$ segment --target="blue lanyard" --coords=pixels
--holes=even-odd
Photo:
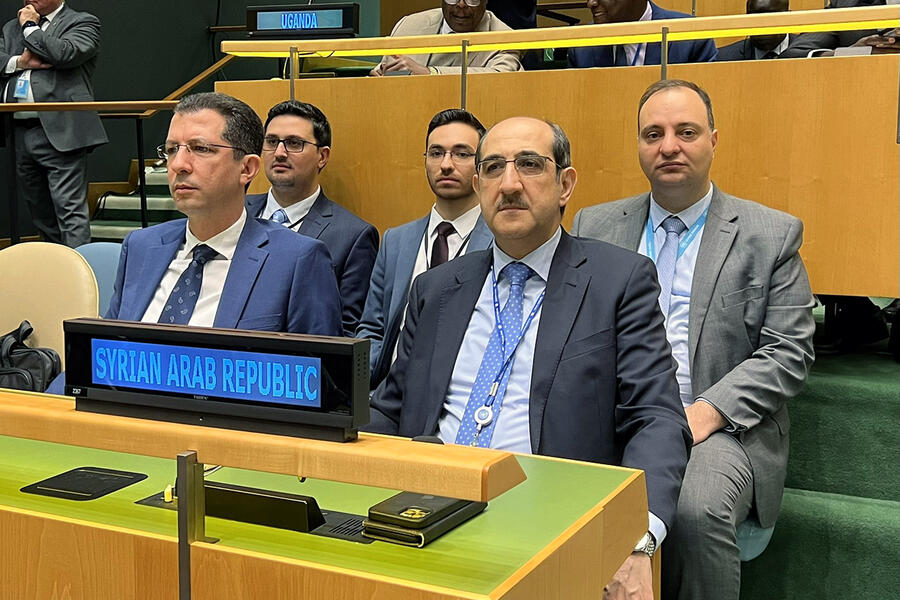
[[[631,62],[631,66],[635,66],[642,47],[646,48],[646,43],[642,43],[637,45],[637,49],[633,58]],[[622,48],[624,52],[625,50],[625,46],[623,44]],[[646,49],[645,52],[646,54]]]
[[[541,307],[545,295],[546,289],[542,291],[523,325],[518,337],[508,355],[506,352],[506,339],[501,320],[497,280],[492,266],[491,272],[492,278],[492,287],[495,321],[500,336],[502,352],[504,353],[505,359],[491,386],[488,397],[485,402],[484,406],[490,406],[492,405],[499,387],[500,382],[506,372],[510,367],[516,351],[535,317]]]
[[[706,222],[709,208],[709,206],[695,222],[688,231],[686,235],[680,240],[676,259],[681,257],[696,237]],[[651,224],[652,219],[648,217],[646,225],[645,237],[646,241],[647,254],[655,263],[657,258],[655,248],[655,244],[653,228]]]

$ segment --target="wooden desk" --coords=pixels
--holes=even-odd
[[[711,176],[724,191],[783,210],[801,218],[805,225],[803,254],[816,293],[900,297],[898,179],[897,100],[900,59],[897,55],[682,65],[670,65],[669,76],[693,80],[706,87],[712,98],[720,140]],[[424,137],[428,121],[438,110],[459,105],[459,77],[434,76],[299,81],[298,98],[319,105],[332,124],[334,142],[331,161],[323,173],[323,187],[332,198],[382,230],[425,215],[433,200],[423,170]],[[644,192],[649,188],[637,161],[636,104],[645,87],[660,77],[658,66],[470,75],[468,81],[468,107],[487,125],[519,113],[558,121],[570,136],[579,181],[563,221],[567,226],[579,208]],[[286,81],[217,82],[216,89],[246,100],[262,115],[274,104],[289,97]],[[254,181],[251,191],[264,192],[268,185],[263,175]]]
[[[420,550],[376,541],[369,545],[208,517],[205,532],[221,540],[216,544],[196,543],[191,548],[193,598],[202,600],[379,598],[405,600],[594,599],[648,526],[644,473],[622,468],[528,456],[515,457],[528,479],[491,501],[487,511]],[[177,594],[176,512],[134,503],[173,483],[175,460],[5,436],[11,430],[24,434],[11,411],[0,415],[0,580],[0,598],[22,600],[61,598],[76,600],[117,600],[175,598]],[[363,515],[368,507],[392,495],[397,490],[311,479],[301,484],[295,476],[226,467],[211,477],[215,480],[315,496],[322,508]],[[83,465],[147,473],[145,480],[96,500],[77,502],[21,493],[20,487]],[[80,443],[101,446],[118,443],[146,454],[163,453],[167,440],[157,450],[130,439],[93,439],[97,432],[83,430]],[[193,435],[217,435],[223,444],[238,432],[180,426],[185,447],[203,440]],[[26,399],[25,405],[48,399],[48,406],[67,400],[4,391],[0,396],[0,408]],[[150,422],[96,415],[102,418],[142,429]],[[72,422],[62,422],[59,429],[74,442],[80,434]],[[408,446],[414,442],[390,438],[370,438]],[[289,440],[271,446],[277,456]],[[261,444],[274,436],[253,434]],[[490,455],[509,456],[505,453],[487,450]]]

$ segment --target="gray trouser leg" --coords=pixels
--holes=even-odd
[[[738,600],[740,593],[740,562],[735,532],[736,525],[747,517],[753,499],[753,480],[751,464],[737,438],[719,431],[693,448],[680,494],[675,520],[662,546],[662,600]]]
[[[90,228],[88,211],[85,199],[86,191],[86,151],[80,150],[63,153],[53,149],[41,127],[23,128],[18,126],[15,131],[17,172],[20,191],[27,202],[35,225],[45,240],[75,247],[90,242]]]

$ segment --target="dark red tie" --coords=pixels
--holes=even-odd
[[[431,261],[429,267],[432,268],[447,262],[449,258],[449,251],[447,237],[455,232],[454,226],[449,222],[443,221],[436,228],[437,234],[432,247]]]

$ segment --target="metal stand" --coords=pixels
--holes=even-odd
[[[140,196],[140,207],[142,228],[147,228],[149,224],[148,207],[146,188],[144,145],[143,122],[142,118],[136,116],[137,157],[138,159],[138,176]]]
[[[6,133],[6,142],[9,159],[7,167],[8,175],[8,187],[7,192],[9,216],[9,230],[10,244],[16,244],[20,242],[18,227],[18,196],[17,189],[15,137],[13,117],[13,113],[6,113],[4,117]]]
[[[179,584],[179,600],[191,600],[191,544],[197,541],[216,542],[215,538],[208,538],[205,534],[205,498],[203,465],[197,461],[197,451],[186,451],[177,455],[177,470],[176,493],[178,500],[178,562]]]
[[[468,52],[469,40],[463,40],[461,46],[461,109],[466,110],[467,102],[467,72]]]
[[[668,27],[662,27],[661,52],[661,69],[660,80],[667,80],[668,52],[668,45],[667,40],[669,29]]]
[[[298,51],[296,46],[290,47],[289,62],[289,66],[290,76],[289,80],[290,84],[290,100],[296,100],[295,89],[295,83],[298,71]]]

